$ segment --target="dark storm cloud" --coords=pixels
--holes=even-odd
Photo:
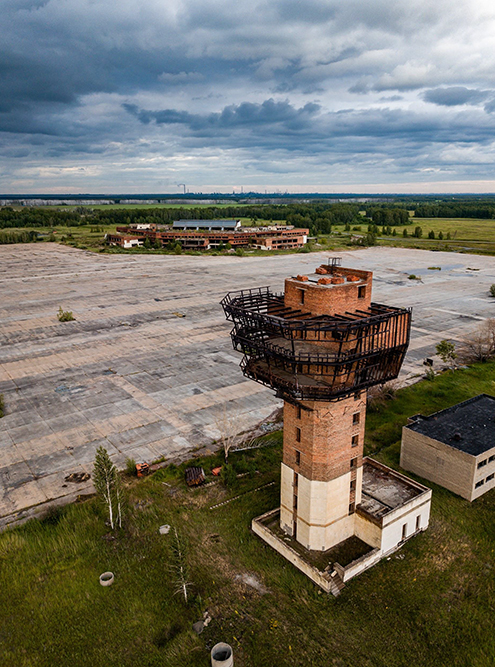
[[[269,99],[260,104],[245,102],[237,106],[233,105],[225,108],[219,113],[214,113],[203,115],[169,109],[158,111],[141,110],[136,105],[124,104],[125,109],[145,124],[155,121],[158,125],[165,124],[184,124],[194,131],[227,129],[241,127],[270,126],[276,124],[281,124],[286,128],[292,130],[300,130],[308,128],[310,120],[320,109],[319,105],[310,102],[302,108],[296,109],[287,101],[279,102]]]
[[[256,4],[243,0],[122,0],[3,0],[0,28],[0,149],[13,173],[42,173],[46,164],[92,159],[94,173],[109,179],[135,159],[152,171],[162,155],[176,174],[191,157],[204,156],[204,180],[215,167],[218,181],[229,179],[242,151],[243,168],[269,173],[298,173],[309,182],[321,172],[315,159],[340,178],[343,164],[369,172],[372,179],[395,169],[405,174],[418,168],[425,157],[439,165],[484,162],[493,136],[495,103],[489,90],[495,90],[495,53],[489,0],[395,0],[306,0],[261,0]],[[207,157],[222,151],[221,166]]]
[[[453,86],[455,87],[431,89],[426,91],[423,96],[424,100],[431,103],[442,106],[456,106],[468,104],[473,105],[479,104],[485,100],[491,94],[487,91],[482,91],[459,86]]]

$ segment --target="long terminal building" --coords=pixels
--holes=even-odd
[[[124,248],[141,247],[147,237],[153,245],[157,243],[164,247],[168,244],[179,242],[184,250],[206,250],[213,249],[229,244],[234,249],[238,248],[251,247],[267,250],[295,249],[303,247],[307,242],[310,229],[287,226],[271,225],[267,227],[241,227],[239,222],[234,220],[183,220],[175,221],[172,228],[166,229],[157,229],[155,225],[141,225],[117,227],[117,234],[107,234],[106,241],[111,245],[117,245]]]

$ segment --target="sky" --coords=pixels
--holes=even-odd
[[[188,192],[278,191],[285,192],[495,192],[495,2],[485,0],[128,0],[2,0],[0,31],[0,193],[171,193]]]

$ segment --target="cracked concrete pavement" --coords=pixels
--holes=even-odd
[[[244,379],[239,368],[240,356],[231,349],[229,329],[218,301],[230,290],[269,285],[282,291],[285,276],[307,273],[326,260],[330,253],[297,254],[272,257],[220,257],[95,254],[49,243],[0,246],[0,394],[4,395],[6,414],[0,421],[0,526],[28,517],[45,502],[66,502],[91,489],[91,484],[74,485],[63,480],[70,472],[91,471],[96,446],[104,445],[117,465],[123,466],[127,457],[142,461],[182,459],[196,451],[205,451],[218,436],[218,424],[226,415],[236,419],[242,429],[255,426],[280,404],[269,389]],[[403,377],[421,372],[423,358],[433,355],[436,342],[444,338],[461,339],[486,318],[494,316],[495,302],[487,293],[495,279],[495,258],[460,254],[376,247],[342,253],[343,265],[374,271],[373,301],[414,307],[411,342],[402,373]],[[75,322],[60,323],[56,316],[59,306],[74,312]],[[421,282],[407,279],[410,273],[421,277]],[[439,265],[442,271],[427,269]]]

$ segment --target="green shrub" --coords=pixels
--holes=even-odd
[[[64,311],[61,306],[59,309],[57,316],[58,320],[62,322],[73,321],[76,319],[73,315],[72,311]]]
[[[435,378],[435,373],[433,369],[433,368],[430,367],[426,370],[425,375],[425,379],[429,381],[433,381]]]
[[[127,475],[132,476],[136,476],[136,462],[134,458],[128,457],[125,462],[125,471]]]
[[[490,287],[489,291],[491,296],[494,297],[495,297],[495,284],[492,284]]]
[[[223,464],[221,471],[221,479],[223,483],[227,488],[231,488],[236,486],[238,482],[236,473],[233,465],[227,464]]]

